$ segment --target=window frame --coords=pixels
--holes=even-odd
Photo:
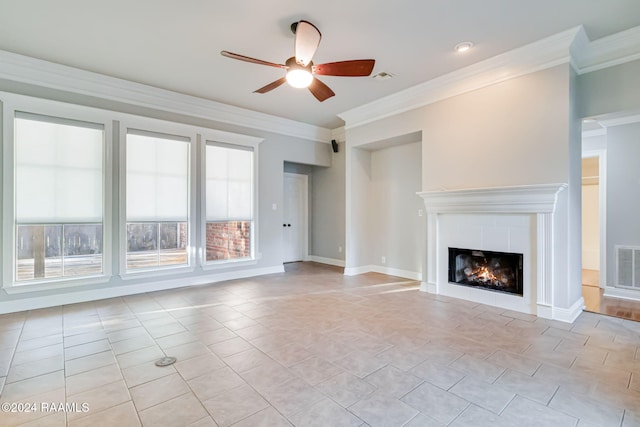
[[[2,230],[0,234],[2,241],[2,271],[3,289],[8,293],[19,293],[103,283],[108,282],[113,275],[112,238],[113,217],[110,207],[112,203],[112,188],[111,188],[113,164],[112,154],[113,140],[112,116],[106,111],[89,107],[4,92],[0,92],[0,101],[2,105],[2,159],[3,171],[1,184],[3,189],[2,202]],[[71,121],[92,123],[103,127],[102,167],[102,189],[103,193],[102,220],[102,273],[94,275],[57,277],[17,281],[17,261],[16,238],[17,229],[15,196],[16,188],[16,157],[15,123],[16,111],[37,116],[47,116]]]
[[[200,136],[199,146],[200,188],[200,207],[199,264],[203,270],[212,270],[240,266],[255,265],[261,257],[259,250],[259,226],[258,215],[259,209],[258,200],[259,146],[264,139],[209,129],[203,129]],[[206,206],[206,148],[209,144],[233,148],[235,145],[240,149],[252,151],[252,208],[251,231],[251,257],[207,261],[206,234],[207,223]]]
[[[127,115],[121,116],[119,134],[119,234],[119,246],[118,255],[119,275],[121,279],[126,280],[143,277],[151,277],[169,274],[176,274],[194,272],[196,264],[197,233],[196,226],[196,209],[197,195],[195,186],[197,169],[196,165],[197,145],[198,134],[195,127],[178,123],[155,119]],[[136,134],[144,133],[161,137],[165,136],[170,139],[183,140],[189,145],[188,162],[188,183],[187,232],[188,239],[186,264],[171,265],[137,269],[127,269],[127,208],[126,204],[127,178],[127,136],[129,129],[134,130]]]

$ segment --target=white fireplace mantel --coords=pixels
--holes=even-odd
[[[474,189],[433,191],[417,193],[425,202],[427,213],[552,213],[555,209],[558,194],[568,186],[564,184],[549,184],[486,188]]]
[[[533,307],[524,307],[520,310],[543,317],[571,321],[570,315],[563,316],[562,312],[555,308],[553,303],[554,287],[554,225],[553,219],[559,193],[568,187],[566,183],[548,184],[456,190],[431,191],[417,193],[424,201],[427,214],[427,251],[426,280],[422,285],[421,290],[438,294],[443,292],[448,283],[441,283],[443,275],[439,274],[439,252],[445,244],[440,242],[439,216],[443,214],[474,214],[485,215],[498,214],[535,215],[535,221],[532,225],[532,231],[535,235],[535,263],[532,267],[535,272],[535,284],[531,284]]]

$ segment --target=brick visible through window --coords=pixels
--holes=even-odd
[[[251,257],[251,221],[227,221],[225,222],[208,222],[206,225],[206,257],[207,261],[245,258]]]

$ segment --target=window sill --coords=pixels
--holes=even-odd
[[[43,291],[53,290],[91,285],[102,284],[109,282],[111,276],[93,276],[91,277],[74,278],[72,279],[64,278],[62,279],[38,282],[33,281],[29,282],[21,282],[6,286],[2,289],[9,294],[18,294]]]
[[[244,258],[244,259],[233,260],[229,260],[211,261],[202,265],[203,271],[217,270],[229,268],[248,266],[255,265],[259,262],[255,258],[249,259]]]
[[[175,266],[161,267],[153,269],[148,269],[137,271],[129,271],[119,276],[123,281],[145,278],[149,277],[149,278],[169,275],[191,273],[195,271],[194,267],[190,265],[181,265],[179,266]]]

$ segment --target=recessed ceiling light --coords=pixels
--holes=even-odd
[[[462,42],[457,44],[454,48],[455,51],[459,53],[465,52],[472,48],[474,44],[472,42],[466,41],[468,42]]]

